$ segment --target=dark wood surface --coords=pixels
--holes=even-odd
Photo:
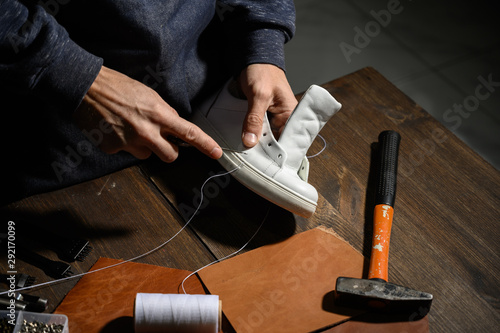
[[[267,215],[261,230],[246,250],[281,240],[299,232],[323,225],[331,228],[366,256],[370,253],[373,186],[372,152],[379,133],[391,128],[401,134],[398,187],[391,242],[389,279],[393,282],[432,293],[435,297],[429,317],[429,325],[432,332],[493,332],[500,327],[499,301],[500,293],[500,245],[499,241],[500,173],[372,68],[366,68],[323,85],[343,106],[321,132],[327,143],[326,149],[318,156],[310,159],[311,164],[309,182],[317,188],[320,196],[316,213],[309,219],[296,216],[265,201],[227,175],[213,180],[206,187],[205,200],[200,211],[180,235],[161,249],[137,261],[180,269],[193,270],[235,251],[245,244]],[[86,261],[73,265],[75,273],[84,272],[101,256],[125,260],[156,247],[177,232],[191,216],[199,201],[200,186],[209,176],[223,171],[218,162],[210,160],[190,148],[185,148],[176,162],[167,165],[153,158],[139,167],[134,167],[82,184],[58,191],[28,198],[2,208],[1,213],[2,221],[29,219],[66,233],[88,237],[94,248]],[[75,279],[29,292],[50,299],[48,311],[52,311],[77,281]],[[18,260],[16,269],[36,276],[39,282],[51,280],[39,270]],[[311,155],[321,150],[323,143],[317,138],[309,151]],[[49,257],[56,258],[52,252],[40,250]],[[2,256],[1,268],[5,271],[5,260]]]
[[[179,217],[172,207],[145,177],[138,167],[132,167],[104,177],[61,190],[31,197],[3,208],[1,213],[4,229],[10,220],[17,222],[17,239],[23,235],[20,229],[22,224],[21,220],[25,220],[43,225],[45,229],[64,234],[70,237],[81,237],[89,240],[93,248],[84,262],[71,262],[72,270],[76,274],[86,272],[101,257],[127,260],[153,249],[174,235],[182,226]],[[193,270],[211,261],[213,257],[190,229],[185,229],[170,244],[136,262]],[[36,289],[29,293],[49,300],[48,312],[52,312],[67,293],[77,282],[77,278],[64,282]],[[36,277],[36,282],[41,283],[54,280],[44,274],[42,270],[17,259],[16,270]],[[52,260],[60,260],[57,254],[34,242],[34,250]],[[2,253],[1,268],[3,273],[7,271],[5,254]]]

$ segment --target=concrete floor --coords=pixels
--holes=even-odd
[[[475,1],[385,0],[295,0],[297,15],[297,29],[295,38],[286,45],[287,75],[295,93],[303,91],[311,84],[321,84],[355,71],[366,66],[372,66],[493,165],[500,171],[500,57],[500,25],[494,1],[482,0]],[[368,38],[362,38],[363,31]]]

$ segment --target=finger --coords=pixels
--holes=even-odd
[[[264,117],[269,106],[269,101],[265,98],[255,96],[253,99],[249,99],[249,110],[247,114],[243,124],[242,139],[243,143],[246,147],[250,148],[254,147],[257,143],[261,133],[263,124]]]
[[[201,152],[210,157],[216,159],[220,158],[222,155],[222,150],[215,140],[194,124],[184,119],[180,118],[176,125],[172,130],[172,134],[201,151]]]
[[[276,138],[280,138],[279,137],[284,128],[287,121],[291,114],[291,110],[286,112],[276,113],[274,114],[270,113],[270,125],[273,132]]]
[[[278,138],[285,126],[288,119],[296,107],[298,102],[291,90],[287,90],[283,91],[280,91],[276,98],[275,103],[269,107],[269,111],[271,114],[270,124],[273,131],[273,133],[277,133],[276,138]]]

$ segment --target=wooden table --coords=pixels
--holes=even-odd
[[[317,212],[309,219],[301,218],[268,203],[228,176],[213,180],[208,186],[203,207],[187,228],[166,246],[138,261],[167,267],[194,270],[237,249],[249,239],[263,219],[267,209],[271,206],[270,214],[260,232],[246,250],[268,244],[320,225],[330,227],[366,256],[370,253],[373,181],[372,147],[381,131],[392,128],[401,134],[398,188],[390,254],[390,281],[432,293],[435,297],[429,317],[432,332],[494,332],[500,327],[499,303],[500,293],[500,244],[499,239],[500,173],[496,170],[372,68],[366,68],[323,85],[343,104],[341,111],[332,118],[321,132],[327,143],[325,151],[311,159],[310,183],[317,188],[320,195]],[[167,165],[153,158],[143,164],[65,189],[28,198],[4,207],[0,210],[4,228],[8,220],[27,219],[41,223],[48,228],[89,239],[94,249],[85,261],[72,264],[75,273],[86,272],[99,257],[127,259],[156,247],[178,231],[199,202],[199,189],[207,176],[223,171],[217,162],[204,157],[196,151],[186,148],[175,163]],[[78,279],[33,290],[29,293],[50,299],[48,311],[53,311]],[[37,277],[37,282],[49,281],[42,271],[18,260],[16,269]],[[320,151],[323,143],[317,138],[310,150],[310,154]],[[54,252],[39,250],[49,258],[56,259]],[[1,269],[7,271],[5,256],[2,252]]]

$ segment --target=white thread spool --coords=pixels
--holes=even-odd
[[[218,295],[197,295],[175,294],[159,294],[137,293],[134,308],[134,317],[135,333],[154,333],[158,332],[195,333],[215,333],[219,332],[221,317],[221,307]]]

